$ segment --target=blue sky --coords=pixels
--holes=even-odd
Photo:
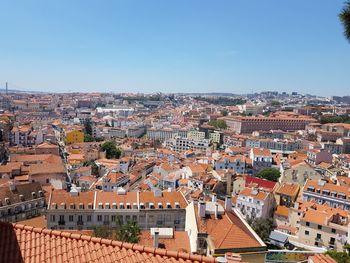
[[[157,92],[222,92],[245,93],[269,90],[308,93],[324,95],[350,95],[350,45],[343,36],[342,27],[337,16],[343,5],[343,1],[333,0],[226,0],[211,1],[203,0],[110,0],[94,1],[62,0],[58,1],[36,0],[30,1],[0,0],[0,85],[8,81],[13,87],[30,90],[63,92],[72,91]]]

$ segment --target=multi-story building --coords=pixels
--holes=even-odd
[[[165,143],[166,147],[173,151],[180,152],[189,150],[206,152],[210,150],[211,148],[211,144],[209,139],[197,140],[189,139],[185,137],[176,136],[172,139],[166,140]]]
[[[56,190],[51,193],[47,210],[48,228],[55,229],[90,229],[94,226],[99,225],[103,225],[111,227],[117,227],[119,223],[135,221],[141,229],[148,229],[154,227],[169,227],[178,230],[185,230],[185,222],[187,202],[181,192],[164,192],[158,191],[154,192],[127,192],[123,191],[113,192],[100,192],[96,191],[84,192],[68,192],[61,190]]]
[[[321,162],[332,163],[332,154],[326,150],[320,149],[312,149],[307,152],[307,161],[310,165],[315,166],[321,163]]]
[[[274,207],[274,198],[272,193],[267,191],[262,190],[258,188],[251,188],[247,187],[241,191],[237,197],[236,204],[237,209],[239,209],[246,218],[269,218]]]
[[[269,149],[274,152],[288,153],[291,152],[295,151],[302,148],[301,141],[289,140],[283,139],[285,140],[277,139],[260,139],[252,138],[246,140],[246,145],[247,147],[258,148],[264,148]]]
[[[155,140],[165,141],[165,140],[173,138],[174,136],[187,137],[188,131],[188,129],[175,126],[169,126],[171,127],[159,128],[153,127],[147,129],[147,138]]]
[[[343,247],[347,241],[348,230],[349,220],[349,213],[341,209],[333,208],[326,205],[313,204],[305,209],[302,213],[300,220],[300,224],[298,234],[298,242],[311,246],[321,247],[325,247],[330,250],[343,251]]]
[[[320,180],[316,181],[312,180],[308,180],[304,187],[302,195],[303,196],[303,200],[308,201],[312,200],[320,204],[327,204],[331,207],[336,208],[340,208],[345,210],[350,211],[350,196],[349,187],[340,185],[336,185],[332,183],[327,183],[326,181]]]
[[[40,184],[38,183],[16,184],[15,182],[10,182],[9,185],[1,186],[0,189],[0,221],[11,222],[16,222],[22,220],[28,219],[33,217],[41,215],[45,210],[45,197],[42,189]]]
[[[233,116],[229,116],[223,118],[226,122],[229,128],[233,129],[236,133],[251,133],[255,131],[265,131],[273,129],[286,131],[287,130],[291,131],[300,130],[304,130],[306,125],[310,123],[315,122],[315,119],[309,118],[304,116],[302,117],[288,117],[284,116],[268,117],[251,117]]]
[[[252,148],[250,154],[250,158],[252,161],[252,166],[254,170],[259,170],[263,168],[270,167],[272,166],[272,155],[270,150],[268,149],[256,148]]]
[[[116,172],[110,171],[106,176],[102,178],[102,180],[97,183],[96,184],[96,188],[108,192],[116,192],[118,188],[123,186],[127,184],[129,181],[130,180],[129,175],[121,173],[122,172]]]
[[[226,156],[221,157],[220,159],[215,162],[215,168],[216,170],[227,169],[232,169],[241,174],[245,173],[245,157],[241,155],[229,156],[226,155]]]

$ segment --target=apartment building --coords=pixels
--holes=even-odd
[[[222,156],[219,160],[215,161],[215,170],[228,169],[232,169],[241,174],[245,173],[245,160],[246,158],[244,156],[240,155],[231,156],[225,155],[226,156]]]
[[[196,253],[202,255],[224,256],[227,253],[239,253],[243,262],[248,262],[261,263],[265,262],[266,250],[266,245],[246,222],[240,212],[232,208],[231,198],[226,196],[224,206],[215,201],[207,202],[202,201],[196,202],[191,202],[186,209],[186,230],[189,237],[191,253]]]
[[[184,230],[186,213],[187,202],[181,192],[163,192],[159,191],[153,192],[127,192],[123,191],[113,192],[100,192],[96,191],[86,192],[68,192],[61,190],[56,190],[51,193],[47,210],[48,228],[53,229],[90,229],[94,226],[101,225],[112,227],[118,226],[118,222],[126,222],[135,221],[139,225],[141,229],[148,229],[154,227],[166,227],[173,228],[177,230]]]
[[[0,221],[9,222],[15,222],[31,218],[37,216],[41,215],[45,210],[45,199],[43,191],[39,183],[18,184],[15,182],[8,182],[10,183],[0,187]]]
[[[246,218],[267,218],[271,217],[271,213],[274,207],[274,197],[272,193],[258,188],[253,188],[247,187],[241,191],[237,197],[236,206]]]
[[[321,247],[325,247],[330,250],[343,251],[343,247],[347,241],[349,218],[349,214],[348,212],[338,208],[332,208],[327,205],[314,204],[307,208],[302,214],[300,218],[300,225],[298,233],[298,241],[304,244],[312,246]]]
[[[285,140],[279,139],[260,139],[252,138],[246,140],[246,147],[259,148],[264,148],[269,149],[274,152],[278,152],[285,153],[293,152],[297,150],[302,148],[301,142],[299,141],[293,140],[289,140],[283,139]]]
[[[98,182],[96,184],[96,189],[99,189],[108,192],[116,192],[118,188],[123,186],[127,184],[130,180],[130,179],[129,175],[119,172],[110,171],[109,173]]]
[[[173,138],[174,136],[187,137],[188,135],[188,129],[175,126],[169,126],[171,127],[158,128],[154,127],[148,128],[146,134],[147,134],[147,138],[155,140],[165,141],[165,140]]]
[[[282,116],[270,117],[251,117],[233,116],[229,116],[223,118],[226,122],[229,128],[233,130],[238,133],[251,133],[255,131],[267,131],[272,129],[275,130],[293,131],[298,130],[304,130],[306,125],[310,123],[315,122],[315,119],[309,118],[304,116],[300,117],[295,116],[293,117]]]
[[[190,139],[185,137],[176,136],[173,138],[165,141],[165,146],[172,151],[181,152],[189,150],[206,152],[210,150],[211,148],[211,144],[209,139],[197,140]]]
[[[308,201],[314,201],[320,204],[326,204],[334,208],[340,208],[345,210],[350,211],[350,194],[349,187],[341,185],[336,185],[332,183],[328,183],[322,180],[314,181],[316,180],[308,180],[304,187],[302,195],[303,196],[303,200]]]
[[[273,160],[271,152],[269,149],[257,148],[252,148],[250,152],[250,158],[252,161],[252,166],[254,170],[259,170],[263,168],[270,167],[272,166],[272,162]]]
[[[321,149],[312,149],[307,152],[307,161],[310,165],[315,166],[321,163],[321,162],[332,163],[332,155],[329,151]]]

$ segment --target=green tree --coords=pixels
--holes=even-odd
[[[119,229],[117,229],[117,239],[120,241],[132,243],[138,243],[140,238],[141,231],[139,227],[136,223],[137,222],[128,222],[125,224],[121,224],[119,225]]]
[[[110,141],[103,143],[101,147],[104,152],[105,150],[107,159],[114,159],[112,158],[118,159],[120,157],[121,153],[121,152],[119,148],[118,149],[115,142],[113,141]]]
[[[256,174],[257,177],[265,179],[272,181],[277,182],[280,176],[280,171],[274,168],[265,168],[261,170]]]
[[[214,126],[214,127],[219,129],[223,129],[223,130],[227,128],[227,125],[225,121],[223,120],[212,120],[208,122],[209,125]]]
[[[339,15],[339,18],[342,24],[343,24],[344,30],[344,34],[348,41],[350,41],[350,1],[347,1],[344,6],[344,7]]]
[[[94,140],[94,139],[92,135],[88,134],[85,133],[84,136],[84,142],[93,142]]]
[[[91,227],[93,228],[94,235],[95,237],[104,238],[112,238],[112,236],[113,234],[111,229],[106,226],[102,225],[100,226],[95,226]]]
[[[278,101],[274,100],[271,101],[271,106],[279,106],[282,104]]]
[[[221,111],[221,113],[223,116],[227,116],[228,115],[228,111],[225,109]]]
[[[263,219],[265,218],[248,218],[247,221],[248,223],[262,240],[265,241],[267,241],[271,232],[273,229],[273,219],[271,218]]]
[[[328,251],[325,253],[337,261],[337,263],[346,263],[350,262],[350,256],[345,252],[329,251]]]

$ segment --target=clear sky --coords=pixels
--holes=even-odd
[[[344,0],[210,0],[93,0],[61,0],[57,1],[43,0],[24,1],[14,0],[0,0],[0,85],[8,81],[13,87],[30,90],[63,92],[74,91],[155,92],[221,92],[246,93],[270,90],[328,95],[350,95],[350,43],[343,38],[342,27],[337,16],[343,5]]]

